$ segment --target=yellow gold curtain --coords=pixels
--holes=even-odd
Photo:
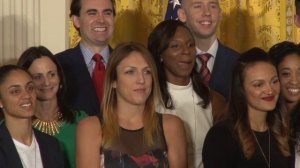
[[[255,46],[261,47],[266,50],[274,44],[284,40],[289,40],[298,43],[300,40],[300,29],[295,27],[293,18],[294,14],[294,0],[219,0],[223,13],[222,21],[218,33],[219,39],[225,44],[241,52]],[[157,23],[163,20],[167,6],[169,0],[116,0],[117,8],[117,14],[114,34],[110,43],[114,48],[119,42],[130,41],[136,41],[145,44],[148,36]],[[70,47],[74,47],[78,43],[79,39],[78,35],[71,22],[70,23]]]
[[[220,0],[220,4],[223,11],[223,16],[219,31],[219,37],[221,41],[235,49],[241,52],[255,46],[261,47],[267,50],[273,45],[278,42],[286,40],[293,41],[298,43],[300,39],[299,32],[294,25],[294,0]]]

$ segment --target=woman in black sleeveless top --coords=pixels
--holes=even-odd
[[[152,59],[151,55],[142,45],[130,42],[119,45],[113,52],[108,63],[106,73],[104,95],[102,106],[102,115],[100,119],[96,117],[90,117],[81,121],[78,126],[77,131],[77,168],[96,167],[177,167],[183,168],[187,166],[186,155],[186,145],[185,134],[182,121],[175,116],[169,115],[160,115],[155,112],[156,105],[161,102],[160,94],[155,63]]]

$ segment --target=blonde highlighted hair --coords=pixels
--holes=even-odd
[[[104,96],[101,108],[102,116],[102,128],[103,138],[102,143],[105,148],[111,147],[119,136],[119,131],[118,116],[116,112],[117,103],[117,97],[115,87],[114,89],[113,84],[117,79],[117,67],[123,59],[126,59],[132,52],[136,52],[140,53],[148,64],[151,69],[152,73],[152,90],[145,104],[144,112],[143,116],[144,128],[144,140],[147,145],[150,146],[154,144],[154,137],[159,131],[159,120],[155,110],[155,106],[162,103],[158,80],[156,66],[154,61],[149,51],[145,47],[138,43],[132,42],[126,42],[128,43],[123,43],[117,46],[110,57],[107,66],[105,81]]]

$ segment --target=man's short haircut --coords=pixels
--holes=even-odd
[[[179,0],[179,1],[181,5],[183,4],[184,0]],[[300,0],[295,0],[299,2]],[[219,2],[219,0],[217,0]],[[187,1],[185,0],[185,1]]]
[[[80,16],[81,5],[81,1],[83,0],[72,0],[70,8],[70,17],[74,15],[76,16]],[[116,5],[115,0],[110,0],[112,4],[113,10],[113,15],[116,15],[116,11],[115,8],[116,10]]]

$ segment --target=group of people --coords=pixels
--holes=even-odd
[[[136,42],[125,42],[112,49],[108,43],[113,33],[116,13],[115,0],[71,0],[70,16],[81,37],[81,41],[76,47],[54,55],[45,46],[32,47],[23,52],[16,65],[5,65],[0,68],[0,106],[2,119],[0,125],[0,167],[61,168],[127,167],[218,168],[251,168],[256,167],[277,168],[300,168],[300,46],[287,41],[276,44],[267,52],[259,48],[253,48],[241,54],[225,46],[217,39],[216,32],[221,19],[222,13],[218,0],[181,0],[181,7],[178,11],[179,20],[166,20],[158,24],[149,35],[147,48]]]

